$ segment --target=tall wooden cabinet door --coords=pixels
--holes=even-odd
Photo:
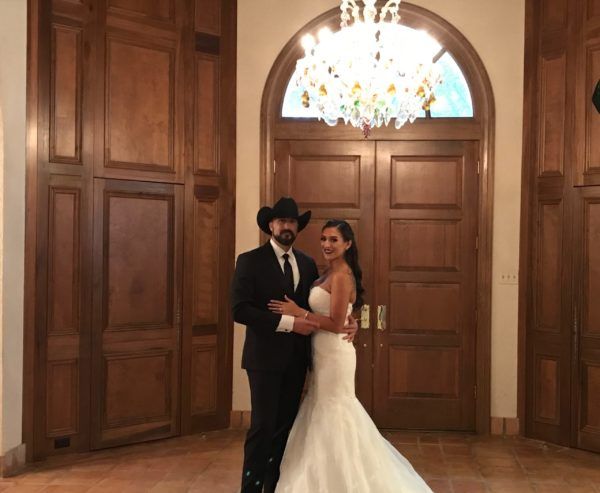
[[[182,233],[182,187],[177,185],[96,179],[94,190],[95,215],[94,236],[94,270],[92,360],[92,449],[171,436],[178,433],[179,421],[180,300]]]
[[[474,142],[427,142],[378,142],[376,153],[376,208],[375,245],[377,252],[375,263],[375,295],[378,317],[375,342],[375,420],[378,427],[412,429],[475,430],[476,250],[478,198],[477,150]]]
[[[326,266],[320,247],[321,230],[326,221],[333,218],[346,220],[355,232],[363,274],[363,281],[366,292],[365,303],[372,307],[373,299],[372,278],[373,240],[374,171],[374,142],[356,141],[275,141],[275,201],[281,196],[292,196],[297,202],[301,211],[312,209],[312,217],[308,226],[299,235],[295,246],[314,258],[321,272]],[[357,353],[357,372],[356,385],[357,395],[367,410],[372,410],[372,322],[367,319],[362,324],[355,342]]]
[[[597,297],[600,292],[600,188],[594,187],[579,190],[580,196],[575,236],[579,251],[575,281],[577,304],[577,316],[574,326],[578,343],[578,364],[576,370],[578,374],[578,384],[575,394],[576,408],[578,408],[577,439],[577,447],[600,452],[600,304]]]
[[[570,254],[567,250],[571,240],[571,229],[566,222],[571,215],[569,201],[563,198],[563,185],[560,179],[551,181],[547,178],[538,185],[535,197],[532,239],[532,270],[531,297],[527,327],[527,348],[526,386],[527,391],[525,428],[528,436],[568,446],[570,442],[571,412],[571,346],[572,334],[570,322],[572,318],[570,283],[572,274]]]

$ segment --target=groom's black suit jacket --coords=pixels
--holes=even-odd
[[[310,337],[294,333],[276,332],[282,315],[270,312],[267,305],[271,299],[283,300],[285,292],[283,272],[271,244],[268,242],[257,249],[241,254],[238,258],[232,286],[232,304],[234,320],[247,326],[246,336],[242,359],[242,368],[248,370],[283,371],[296,351],[304,351],[308,362],[310,358]],[[299,283],[293,297],[294,301],[302,308],[308,309],[308,298],[311,286],[318,277],[317,267],[313,259],[298,250],[293,249],[300,275]]]

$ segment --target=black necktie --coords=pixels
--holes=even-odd
[[[289,255],[286,253],[282,255],[284,262],[284,285],[285,293],[288,297],[292,297],[294,293],[294,283],[292,267],[289,261]]]

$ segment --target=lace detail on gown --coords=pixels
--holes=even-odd
[[[430,489],[405,458],[381,435],[373,422],[356,397],[354,385],[356,362],[356,353],[353,345],[343,340],[343,334],[336,334],[326,331],[318,331],[312,336],[313,370],[309,376],[308,391],[302,403],[289,437],[281,466],[281,474],[275,493],[432,493]],[[327,316],[330,312],[330,294],[319,286],[311,290],[309,304],[313,312]],[[352,310],[352,304],[348,305],[348,315]]]

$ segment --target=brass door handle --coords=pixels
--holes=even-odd
[[[378,305],[377,314],[377,329],[381,331],[385,331],[386,329],[386,313],[387,309],[385,305]]]
[[[370,327],[370,306],[366,304],[362,306],[361,311],[360,325],[361,329],[369,329]]]

